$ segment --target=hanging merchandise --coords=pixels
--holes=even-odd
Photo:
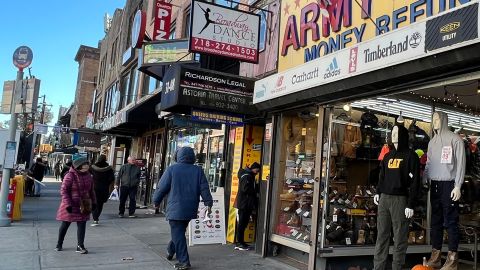
[[[361,132],[360,127],[352,125],[351,126],[350,124],[345,126],[344,136],[343,147],[343,156],[354,159],[355,157],[356,159],[356,150],[361,143],[362,141],[362,136]]]
[[[428,143],[430,140],[430,138],[427,133],[416,125],[416,120],[414,120],[410,126],[408,130],[409,132],[409,145],[411,149],[418,149],[427,150],[428,148]]]

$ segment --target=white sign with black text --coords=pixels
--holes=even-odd
[[[224,195],[223,189],[217,187],[217,193],[212,193],[213,201],[212,212],[207,218],[206,215],[207,210],[202,201],[200,201],[197,218],[190,221],[189,228],[189,246],[205,244],[226,244],[225,210]]]

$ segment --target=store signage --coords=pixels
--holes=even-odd
[[[193,109],[191,115],[192,120],[197,121],[210,123],[223,124],[233,126],[239,126],[243,125],[243,116],[230,114],[203,111]]]
[[[141,48],[143,43],[145,34],[146,26],[146,15],[144,11],[140,10],[138,10],[134,18],[131,31],[131,47],[136,48]]]
[[[424,0],[389,1],[379,0],[364,0],[360,1],[350,0],[309,0],[305,1],[281,1],[280,32],[278,62],[278,71],[283,71],[346,48],[351,47],[391,31],[408,26],[421,20],[463,5],[472,1],[468,0],[454,0],[450,1],[442,0],[438,1]]]
[[[193,54],[190,54],[188,48],[188,40],[179,40],[165,41],[155,42],[149,43],[144,45],[143,50],[142,64],[157,64],[168,65],[173,63],[190,62],[194,61]]]
[[[99,134],[81,132],[77,132],[74,137],[74,145],[76,145],[80,147],[85,147],[100,148],[101,144],[101,135]]]
[[[35,123],[34,126],[34,132],[36,132],[38,134],[46,135],[48,132],[48,125],[39,123]]]
[[[113,128],[121,124],[126,123],[127,118],[126,113],[126,111],[119,111],[114,115],[105,119],[100,126],[96,126],[97,129],[106,130]]]
[[[171,67],[165,75],[162,88],[161,111],[170,111],[175,109],[174,107],[182,106],[188,108],[199,108],[225,112],[230,112],[240,114],[251,114],[255,113],[255,107],[251,105],[252,100],[254,81],[248,78],[218,72],[214,73],[208,70],[190,67],[181,65],[183,66]]]
[[[189,246],[205,244],[226,244],[225,213],[225,209],[224,192],[217,192],[212,194],[213,201],[212,212],[207,218],[207,210],[202,200],[200,202],[196,219],[192,219],[189,224]]]
[[[207,129],[205,128],[213,129],[220,129],[222,128],[221,124],[208,123],[202,122],[193,121],[191,118],[187,118],[186,116],[181,116],[175,115],[170,123],[172,127],[191,128]]]
[[[25,46],[20,46],[14,51],[13,58],[13,62],[14,66],[18,68],[20,70],[22,70],[27,67],[32,63],[33,57],[33,52],[29,47]]]
[[[353,47],[344,49],[330,55],[313,60],[298,67],[284,71],[255,82],[254,103],[257,103],[325,84],[372,71],[381,69],[416,59],[429,56],[447,50],[451,50],[460,47],[479,42],[478,36],[478,3],[473,3],[453,10],[446,14],[438,15],[425,21],[413,24],[408,27],[392,31]],[[426,44],[429,35],[426,39],[426,26],[429,21],[439,18],[453,12],[459,12],[465,16],[471,12],[477,13],[477,16],[472,15],[475,21],[469,24],[476,24],[477,26],[465,29],[474,29],[476,35],[470,36],[469,42],[461,42],[444,48],[443,46],[435,50],[427,51]],[[464,21],[460,21],[460,25],[453,24],[448,20],[444,20],[445,24],[440,23],[443,31],[455,31],[459,29]],[[326,70],[321,79],[317,79],[316,69]],[[475,10],[461,12],[465,8]]]
[[[236,59],[247,62],[258,63],[259,44],[260,34],[260,17],[259,15],[210,3],[194,0],[192,2],[192,10],[190,34],[190,51],[192,52],[216,55]]]
[[[474,39],[478,37],[478,3],[456,10],[428,21],[426,25],[426,47],[427,51],[433,50],[449,46]]]
[[[170,35],[171,20],[172,10],[172,4],[168,3],[163,0],[156,0],[156,2],[154,13],[154,22],[153,35],[153,39],[157,41],[164,40],[168,40]]]

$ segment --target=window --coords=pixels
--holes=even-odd
[[[127,29],[128,33],[126,37],[125,47],[124,50],[127,50],[131,45],[131,34],[132,36],[131,30],[133,23],[135,15],[135,13],[134,13],[130,16],[129,20],[129,24]]]
[[[121,83],[120,96],[120,109],[126,106],[127,105],[128,97],[128,93],[130,81],[130,73],[127,73],[127,74],[123,76]]]
[[[259,43],[259,50],[260,52],[264,51],[266,46],[267,26],[267,19],[268,13],[267,15],[266,11],[260,10],[256,13],[259,15],[260,15],[260,24]]]
[[[189,6],[185,11],[184,22],[183,37],[189,37],[190,33],[191,13],[191,9]]]
[[[136,100],[137,90],[137,71],[135,67],[130,71],[130,83],[129,88],[127,101],[126,105],[130,104],[131,102]]]
[[[150,94],[156,90],[159,84],[159,81],[152,77],[147,77],[149,78],[148,87],[148,92],[146,93]]]
[[[176,35],[176,21],[173,21],[171,24],[170,30],[170,34],[168,38],[171,40],[175,39]]]
[[[112,68],[114,68],[116,63],[117,54],[117,50],[118,36],[117,37],[114,42],[112,46],[111,57],[110,61]]]

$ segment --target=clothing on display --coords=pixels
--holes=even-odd
[[[431,195],[430,199],[432,207],[431,237],[432,247],[433,250],[441,250],[443,242],[443,231],[445,226],[448,232],[448,248],[449,252],[457,252],[460,240],[459,237],[459,204],[458,199],[454,200],[455,193],[459,192],[464,181],[466,162],[465,146],[463,141],[459,135],[449,130],[448,125],[448,115],[442,112],[435,112],[433,118],[433,125],[435,134],[432,140],[429,142],[426,167],[424,173],[424,179],[431,181]]]

